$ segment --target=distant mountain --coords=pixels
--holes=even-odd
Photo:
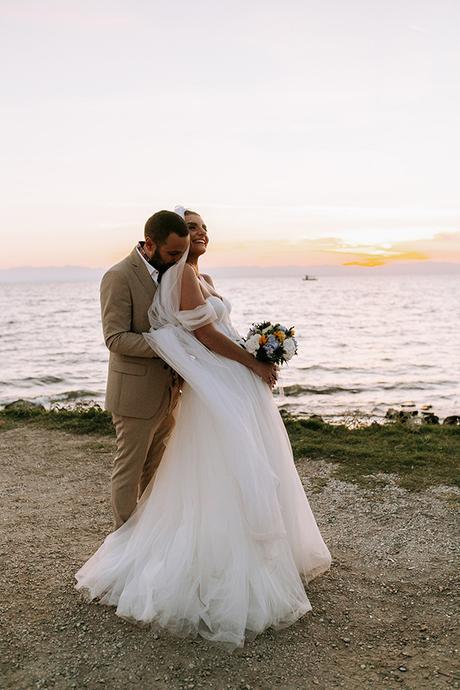
[[[6,269],[0,269],[0,283],[31,283],[82,282],[99,281],[105,270],[101,268],[92,268],[76,266],[63,266],[61,267],[21,267]]]
[[[306,274],[317,276],[352,276],[401,275],[428,275],[432,274],[455,275],[460,275],[460,264],[455,263],[429,262],[395,262],[383,266],[375,267],[335,266],[328,265],[316,266],[278,266],[266,267],[252,266],[218,267],[206,266],[205,270],[217,277],[246,277],[295,276],[301,278]],[[41,283],[86,282],[99,281],[106,268],[92,268],[77,266],[63,266],[61,267],[21,267],[6,269],[0,269],[0,284],[11,283]]]

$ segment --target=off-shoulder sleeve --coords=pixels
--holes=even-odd
[[[216,321],[218,317],[211,303],[207,300],[205,304],[197,306],[194,310],[182,310],[177,313],[177,319],[184,329],[192,331]]]

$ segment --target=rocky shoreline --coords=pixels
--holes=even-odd
[[[460,425],[460,414],[447,415],[443,420],[435,412],[432,405],[428,404],[422,405],[418,408],[414,402],[406,402],[397,407],[389,407],[379,422],[369,422],[369,418],[356,412],[351,412],[337,423],[347,423],[354,426],[361,424],[395,422],[405,423],[409,426],[416,426],[426,424],[439,424],[451,426]],[[18,399],[0,407],[0,413],[3,409],[8,412],[31,412],[35,410],[46,411],[47,409],[43,404],[25,399]],[[79,410],[92,408],[103,409],[98,403],[90,402],[77,402],[70,405],[63,405],[57,404],[52,406],[50,410]],[[323,416],[316,414],[301,415],[298,417],[319,421],[326,424],[332,422]],[[287,410],[281,409],[281,414],[290,415]]]
[[[437,424],[441,423],[445,425],[455,426],[460,424],[460,415],[451,415],[447,416],[441,421],[439,416],[434,413],[432,405],[422,405],[419,410],[414,403],[404,403],[398,408],[389,408],[386,413],[385,417],[389,420],[404,422],[412,425],[427,424]]]
[[[388,422],[397,422],[406,424],[410,427],[414,427],[427,424],[438,424],[450,426],[456,426],[460,425],[460,414],[454,414],[448,415],[443,418],[435,412],[432,405],[428,404],[418,406],[412,402],[406,402],[394,407],[388,407],[383,417],[377,418],[372,415],[364,415],[362,412],[354,411],[340,417],[336,420],[327,418],[326,415],[310,414],[300,414],[299,417],[319,421],[326,424],[342,423],[348,426],[353,426],[375,424],[384,424]],[[282,414],[289,414],[289,410],[281,408]]]

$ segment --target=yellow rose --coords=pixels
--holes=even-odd
[[[259,344],[262,346],[267,342],[268,338],[266,335],[260,335],[259,340]]]
[[[280,343],[283,343],[285,339],[286,336],[284,332],[279,330],[274,332],[274,336],[277,338]]]

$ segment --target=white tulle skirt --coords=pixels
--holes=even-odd
[[[176,426],[157,472],[130,519],[119,529],[107,537],[99,549],[76,574],[77,588],[100,603],[115,606],[118,616],[167,630],[176,635],[198,634],[233,649],[270,626],[280,628],[291,624],[312,608],[302,583],[329,569],[331,558],[321,536],[294,465],[290,444],[281,418],[267,386],[242,365],[212,354],[192,336],[165,328],[155,334],[155,347],[186,379],[177,415]]]

